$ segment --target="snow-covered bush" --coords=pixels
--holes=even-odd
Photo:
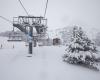
[[[83,31],[81,27],[78,27],[77,26],[73,27],[73,28],[71,36],[71,39],[69,40],[71,40],[66,50],[66,54],[64,54],[64,61],[68,61],[66,62],[73,64],[78,64],[86,66],[90,68],[92,68],[99,69],[97,67],[98,65],[96,61],[97,61],[96,56],[97,52],[96,47],[92,42],[86,35]]]

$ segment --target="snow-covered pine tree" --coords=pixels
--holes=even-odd
[[[64,57],[64,61],[68,61],[66,62],[73,64],[78,64],[86,66],[90,68],[93,68],[98,70],[97,65],[98,67],[98,65],[96,61],[96,56],[97,52],[96,47],[92,42],[86,35],[83,31],[81,27],[74,26],[72,31],[71,40],[66,50],[66,54],[65,52],[63,59]]]
[[[61,36],[63,45],[67,45],[70,41],[71,34],[73,26],[72,28],[72,26],[68,26],[63,28],[61,28],[63,29],[59,32]]]

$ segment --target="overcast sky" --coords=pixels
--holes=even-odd
[[[94,29],[96,32],[96,30],[100,30],[100,0],[47,0],[49,1],[48,6],[46,17],[48,20],[48,25],[49,29],[54,29],[63,27],[71,25],[77,25],[81,26],[85,29],[87,30],[87,29],[89,30]],[[11,20],[12,20],[12,17],[22,15],[26,15],[26,14],[18,1],[19,0],[0,0],[0,15],[5,17]],[[21,0],[23,4],[27,10],[30,15],[39,16],[43,16],[44,12],[44,11],[46,0]],[[12,25],[11,25],[7,22],[1,19],[0,20],[0,32],[7,31],[5,30],[10,30],[12,29]]]

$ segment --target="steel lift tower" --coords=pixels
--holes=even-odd
[[[47,10],[48,0],[47,0],[44,14],[44,17],[40,16],[39,17],[33,16],[29,16],[28,12],[27,11],[23,5],[21,1],[22,0],[18,0],[20,3],[25,12],[26,12],[27,16],[22,16],[14,17],[13,20],[13,26],[16,27],[27,35],[28,35],[29,49],[29,53],[32,54],[32,50],[33,46],[32,46],[34,42],[34,48],[36,45],[36,41],[38,41],[40,37],[44,37],[46,35],[47,27],[47,19],[45,19],[45,17]],[[35,36],[33,33],[33,28],[35,28],[37,33]]]
[[[49,0],[47,0],[45,10],[43,18],[42,16],[30,16],[25,8],[22,3],[21,0],[18,0],[20,3],[23,9],[27,15],[28,16],[23,16],[13,17],[13,22],[4,17],[0,16],[0,18],[1,18],[11,23],[12,25],[13,23],[13,30],[14,32],[14,27],[18,28],[19,30],[26,34],[27,38],[28,38],[29,48],[29,54],[32,54],[32,49],[34,44],[34,48],[36,46],[36,42],[40,39],[46,36],[47,26],[47,19],[45,18],[47,9],[48,1]],[[37,33],[35,35],[34,32],[33,28],[35,28],[35,29]]]
[[[46,18],[39,16],[41,17],[29,16],[17,16],[19,17],[14,17],[13,20],[13,26],[17,28],[21,31],[25,33],[28,37],[29,49],[29,53],[32,54],[32,46],[33,44],[35,48],[36,45],[36,42],[41,35],[42,37],[45,36],[47,28],[47,19],[44,19]],[[37,33],[38,34],[33,34],[33,28],[35,28]]]

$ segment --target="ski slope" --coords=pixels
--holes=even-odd
[[[32,57],[26,57],[29,55],[28,52],[28,47],[26,47],[24,42],[9,42],[9,44],[6,40],[6,38],[0,38],[0,44],[2,43],[4,48],[0,49],[0,80],[100,80],[100,72],[95,71],[79,66],[69,64],[62,61],[62,57],[64,53],[65,47],[63,46],[49,46],[39,47],[33,48],[33,53]],[[14,45],[14,48],[11,46]]]

